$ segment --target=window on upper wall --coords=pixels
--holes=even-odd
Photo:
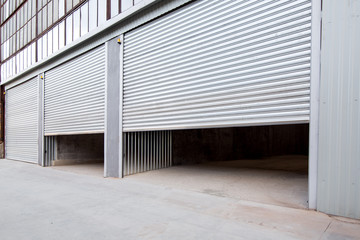
[[[1,61],[5,60],[11,56],[16,52],[28,45],[34,39],[35,35],[33,37],[31,34],[31,29],[32,21],[36,22],[35,21],[35,15],[32,10],[34,1],[36,7],[36,0],[20,1],[15,1],[17,2],[7,0],[1,7],[1,13],[7,12],[9,13],[5,15],[1,14],[1,49],[4,51],[1,57]]]
[[[119,14],[120,10],[119,12],[119,0],[111,0],[111,18]]]
[[[70,44],[73,40],[73,24],[72,22],[73,16],[71,15],[67,17],[65,22],[66,26],[66,44]]]
[[[121,11],[123,12],[127,10],[131,7],[133,6],[133,0],[121,0]]]
[[[98,26],[103,25],[101,24],[105,23],[107,16],[106,8],[107,0],[98,0]]]
[[[85,35],[89,30],[89,6],[88,8],[89,4],[87,3],[83,5],[80,10],[81,12],[81,27],[80,25],[81,32],[81,36]]]
[[[109,19],[116,16],[121,12],[125,11],[142,0],[0,0],[0,30],[1,38],[0,44],[1,53],[0,57],[1,63],[1,81],[5,80],[9,77],[29,67],[36,62],[41,60],[51,55],[75,40],[85,35],[103,24]]]
[[[73,40],[75,40],[79,38],[80,36],[80,9],[76,10],[73,14]]]
[[[97,0],[89,0],[89,16],[92,16],[90,17],[89,18],[89,32],[97,27]]]

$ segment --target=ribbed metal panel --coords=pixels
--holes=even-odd
[[[50,135],[71,133],[76,134],[95,132],[104,132],[105,98],[105,47],[103,45],[63,64],[45,73],[45,101],[44,105],[45,111],[44,121],[45,134]]]
[[[9,159],[19,160],[29,162],[38,163],[38,101],[39,103],[38,94],[38,82],[36,77],[28,81],[6,91],[5,120],[5,146],[6,158]]]
[[[169,167],[172,165],[172,131],[153,131],[151,132],[130,132],[124,133],[123,138],[123,151],[124,155],[123,164],[123,175],[125,176],[133,174],[157,169]]]
[[[56,136],[48,136],[44,138],[44,147],[45,151],[44,158],[44,166],[51,166],[53,161],[56,160]]]
[[[124,108],[123,121],[124,131],[139,131],[161,129],[176,129],[280,123],[309,122],[309,114],[311,11],[311,0],[249,1],[230,1],[196,1],[143,26],[125,34],[124,57]]]
[[[340,1],[330,0],[323,3],[321,66],[320,100],[319,133],[318,187],[318,210],[331,214],[360,219],[360,67],[360,1]]]

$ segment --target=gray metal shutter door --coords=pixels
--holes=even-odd
[[[19,160],[29,162],[38,163],[38,85],[37,77],[6,91],[5,120],[5,146],[6,158],[9,159]]]
[[[124,131],[133,131],[167,129],[177,129],[268,124],[279,124],[305,122],[309,121],[311,13],[311,0],[243,1],[220,1],[196,1],[143,26],[125,34],[124,57],[124,107],[123,123]]]
[[[103,44],[102,46],[84,54],[45,73],[45,96],[44,103],[45,109],[44,123],[45,135],[76,134],[104,132],[105,98],[105,48]]]

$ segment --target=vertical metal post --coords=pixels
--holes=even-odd
[[[162,168],[166,167],[165,162],[165,131],[162,131],[161,136],[162,134],[161,142],[162,150],[162,154],[161,152],[162,158],[161,156],[162,160]]]
[[[170,133],[172,132],[168,131],[167,134],[168,134],[167,149],[168,149],[167,153],[168,165],[166,166],[170,167]]]
[[[162,131],[160,131],[158,132],[159,136],[158,144],[159,146],[159,169],[163,168],[162,167]]]
[[[143,137],[144,133],[143,135],[144,132],[140,132],[141,139],[140,140],[141,144],[140,153],[141,158],[140,161],[141,163],[140,168],[140,172],[143,172],[144,170],[144,135]]]
[[[118,107],[119,105],[119,138],[121,142],[123,139],[123,81],[124,83],[123,76],[123,68],[124,60],[123,62],[124,52],[124,36],[125,35],[121,34],[119,39],[120,41],[120,51],[119,55],[120,63],[120,73],[119,100]],[[121,162],[120,165],[119,173],[119,177],[123,178],[123,169],[122,171],[123,162],[122,164],[123,158],[123,150],[122,145],[123,144],[119,143],[119,157]]]
[[[57,160],[57,136],[54,136],[54,159],[52,160]]]
[[[309,144],[309,168],[308,172],[309,176],[308,183],[308,207],[311,209],[317,209],[317,192],[318,160],[318,152],[319,130],[319,115],[320,93],[320,76],[321,38],[321,1],[312,1],[312,13],[311,36],[311,82],[310,105]]]
[[[131,165],[130,160],[131,159],[130,156],[131,156],[130,147],[131,142],[130,141],[130,133],[125,133],[127,137],[127,150],[126,154],[127,158],[127,166],[128,164],[127,171],[127,175],[130,175],[130,163]]]
[[[147,157],[147,170],[150,170],[151,158],[151,150],[150,145],[151,147],[150,142],[150,136],[151,132],[148,132],[147,135],[147,152],[148,150]]]
[[[169,144],[170,152],[170,166],[174,165],[173,164],[173,156],[172,153],[173,155],[172,150],[172,139],[173,141],[172,136],[172,131],[170,131],[170,140]]]
[[[149,170],[153,170],[153,132],[150,132],[149,140],[150,150],[150,157],[149,155],[150,166]]]
[[[167,154],[167,150],[168,150],[167,146],[167,142],[168,138],[167,137],[168,131],[164,131],[164,166],[165,168],[168,167],[167,160],[168,162]]]
[[[105,43],[106,60],[105,107],[104,153],[104,177],[123,177],[123,143],[122,120],[122,85],[123,81],[122,58],[123,51],[122,36],[119,38],[112,39]]]
[[[44,83],[45,73],[38,75],[38,91],[39,89],[38,96],[38,164],[44,167],[46,166],[44,153],[45,152],[44,145],[44,89]]]
[[[138,136],[136,132],[134,134],[134,141],[135,139],[134,144],[134,173],[137,173],[138,171]]]
[[[159,152],[160,152],[159,149],[159,131],[156,131],[156,139],[155,143],[156,153],[156,169],[157,169],[161,168],[158,166],[160,165],[159,156],[160,155]]]
[[[124,149],[123,158],[123,175],[127,175],[127,159],[125,155],[124,157],[124,153],[126,153],[126,149],[127,147],[126,142],[127,144],[126,138],[126,134],[123,135],[123,141],[122,139],[123,144],[122,148]]]

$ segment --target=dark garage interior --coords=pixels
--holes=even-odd
[[[104,160],[104,134],[83,134],[79,135],[66,135],[56,136],[56,152],[55,159],[52,163],[52,166],[58,169],[77,172],[86,173],[93,175],[103,176]]]
[[[173,161],[174,165],[182,165],[214,161],[223,161],[247,159],[251,159],[258,160],[276,156],[293,155],[297,155],[308,156],[309,127],[308,124],[298,124],[296,125],[285,125],[263,126],[228,128],[202,129],[173,131]]]

